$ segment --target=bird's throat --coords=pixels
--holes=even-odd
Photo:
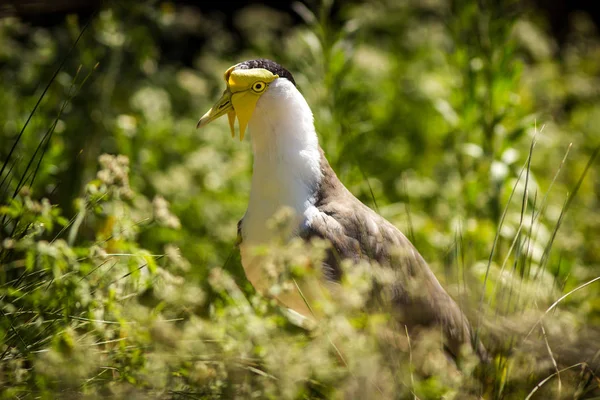
[[[314,207],[315,195],[321,181],[320,156],[318,140],[314,126],[312,113],[305,100],[292,84],[281,87],[271,87],[268,94],[264,95],[259,102],[249,124],[254,156],[252,182],[248,208],[242,224],[242,237],[246,243],[261,244],[267,242],[272,238],[273,233],[268,227],[268,222],[282,208],[290,209],[300,225],[310,207]]]

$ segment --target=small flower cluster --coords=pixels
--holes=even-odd
[[[111,189],[116,196],[128,199],[134,196],[129,184],[129,160],[127,156],[121,155],[116,156],[108,154],[102,154],[99,158],[99,162],[102,168],[97,174],[97,178],[103,186]],[[94,192],[94,186],[90,185],[90,189]]]
[[[162,226],[174,229],[179,229],[181,226],[180,220],[169,210],[169,203],[161,196],[155,196],[152,202],[154,215],[155,220]]]

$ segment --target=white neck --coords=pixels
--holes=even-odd
[[[290,207],[299,218],[306,217],[307,211],[314,206],[314,196],[322,177],[320,166],[320,155],[318,141],[314,126],[312,113],[304,98],[291,82],[286,79],[280,78],[272,82],[267,90],[261,97],[249,122],[254,158],[252,181],[249,204],[242,227],[243,240],[249,243],[259,243],[267,241],[270,237],[267,221],[282,207]]]

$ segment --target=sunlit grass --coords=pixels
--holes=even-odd
[[[258,7],[239,15],[247,47],[235,52],[236,36],[209,16],[167,6],[157,9],[147,5],[111,8],[94,15],[88,24],[71,17],[49,35],[11,20],[0,21],[0,54],[19,68],[2,71],[2,133],[0,279],[0,392],[3,398],[52,397],[265,398],[585,398],[598,396],[599,308],[596,296],[599,283],[597,192],[595,185],[598,144],[587,130],[595,117],[588,104],[599,105],[600,99],[576,92],[567,82],[593,82],[594,72],[578,65],[595,62],[595,52],[585,53],[575,43],[569,50],[578,56],[566,63],[531,46],[550,48],[550,39],[523,14],[513,15],[508,1],[487,9],[463,0],[453,10],[440,3],[388,2],[353,4],[334,11],[329,1],[317,7],[295,6],[304,24],[292,27],[283,15]],[[405,327],[393,326],[385,310],[366,313],[373,284],[386,286],[386,273],[364,264],[348,269],[340,287],[320,305],[319,327],[307,330],[272,301],[256,295],[244,278],[235,244],[235,225],[245,209],[251,163],[248,146],[229,139],[225,123],[203,132],[194,131],[196,117],[221,89],[221,73],[234,62],[259,56],[275,58],[290,69],[313,110],[322,145],[343,183],[367,204],[382,213],[408,235],[467,314],[492,358],[486,366],[471,355],[455,365],[439,350],[436,330],[413,337]],[[275,291],[292,289],[303,265],[319,265],[325,244],[296,242],[270,245],[268,255],[281,269]],[[182,21],[208,37],[192,67],[160,57],[159,40]],[[17,26],[32,43],[28,48],[12,38]],[[598,40],[590,38],[589,47],[598,48]],[[270,24],[255,23],[266,15]]]

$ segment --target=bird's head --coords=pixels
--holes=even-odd
[[[234,124],[236,116],[238,120],[241,140],[243,139],[249,121],[261,96],[268,91],[271,83],[280,78],[287,79],[295,85],[292,75],[285,69],[273,61],[264,59],[259,59],[242,62],[231,67],[224,74],[226,88],[221,97],[205,115],[201,116],[196,128],[202,127],[227,113],[232,136],[235,136]]]

